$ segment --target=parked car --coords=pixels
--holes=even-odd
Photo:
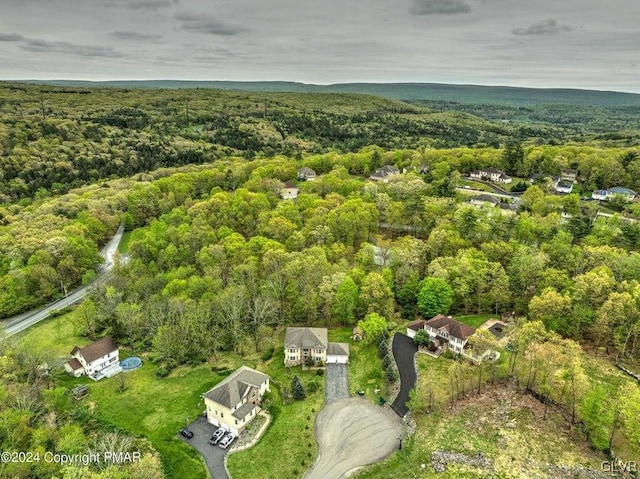
[[[223,449],[227,449],[231,444],[237,437],[234,433],[230,433],[224,437],[220,442],[218,445]]]
[[[209,440],[210,445],[214,445],[218,444],[221,439],[224,435],[225,434],[225,430],[221,428],[215,431]]]
[[[194,438],[193,437],[194,435],[192,431],[187,428],[183,428],[180,430],[180,434],[184,437],[188,439]]]

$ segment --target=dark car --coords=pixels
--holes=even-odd
[[[187,428],[183,428],[180,430],[180,434],[184,437],[188,439],[194,438],[193,437],[194,435],[192,431]]]
[[[225,430],[221,428],[217,430],[216,430],[209,440],[210,445],[216,445],[224,435],[225,434]]]

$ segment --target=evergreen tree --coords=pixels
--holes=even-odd
[[[297,375],[292,378],[291,388],[292,392],[292,397],[296,400],[301,400],[306,398],[306,393],[302,384],[300,380]]]

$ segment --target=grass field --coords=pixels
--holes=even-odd
[[[500,319],[499,316],[494,315],[490,314],[475,314],[477,315],[455,316],[455,319],[464,324],[477,328],[483,324],[488,320],[493,318],[494,319]]]
[[[271,411],[273,415],[273,421],[260,442],[254,448],[229,456],[229,467],[234,479],[253,478],[258,470],[261,478],[297,478],[302,476],[315,460],[317,449],[314,433],[314,418],[324,404],[324,375],[320,376],[314,371],[304,371],[300,368],[284,368],[281,331],[273,358],[266,362],[261,361],[258,353],[243,357],[227,352],[217,362],[194,366],[184,366],[176,369],[166,378],[156,376],[157,367],[143,357],[143,366],[137,370],[97,382],[92,381],[85,377],[74,379],[60,370],[54,374],[57,385],[71,388],[78,384],[87,384],[91,393],[86,400],[94,407],[96,417],[105,424],[136,436],[146,437],[160,454],[168,478],[193,479],[207,477],[203,461],[196,451],[174,437],[179,429],[194,420],[205,408],[200,395],[225,377],[213,371],[212,367],[234,369],[244,364],[266,372],[272,379]],[[18,336],[17,340],[30,347],[48,351],[59,360],[67,357],[74,345],[83,346],[91,342],[79,336],[80,327],[74,311],[65,315],[44,321]],[[375,368],[369,364],[372,356],[376,358],[374,365],[379,365],[373,346],[357,345],[353,369],[363,379],[375,376]],[[285,387],[289,388],[293,375],[298,375],[308,392],[311,380],[320,386],[314,393],[307,392],[307,399],[283,405],[281,390]],[[341,341],[347,340],[351,330],[345,329],[330,333]],[[120,378],[124,378],[125,391],[120,392]],[[127,357],[131,352],[121,348],[121,357]],[[373,398],[373,386],[369,395]],[[371,369],[366,373],[365,365]]]

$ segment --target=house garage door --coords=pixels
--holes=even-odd
[[[348,356],[344,355],[328,355],[327,358],[327,363],[338,364],[346,364],[348,361]]]

